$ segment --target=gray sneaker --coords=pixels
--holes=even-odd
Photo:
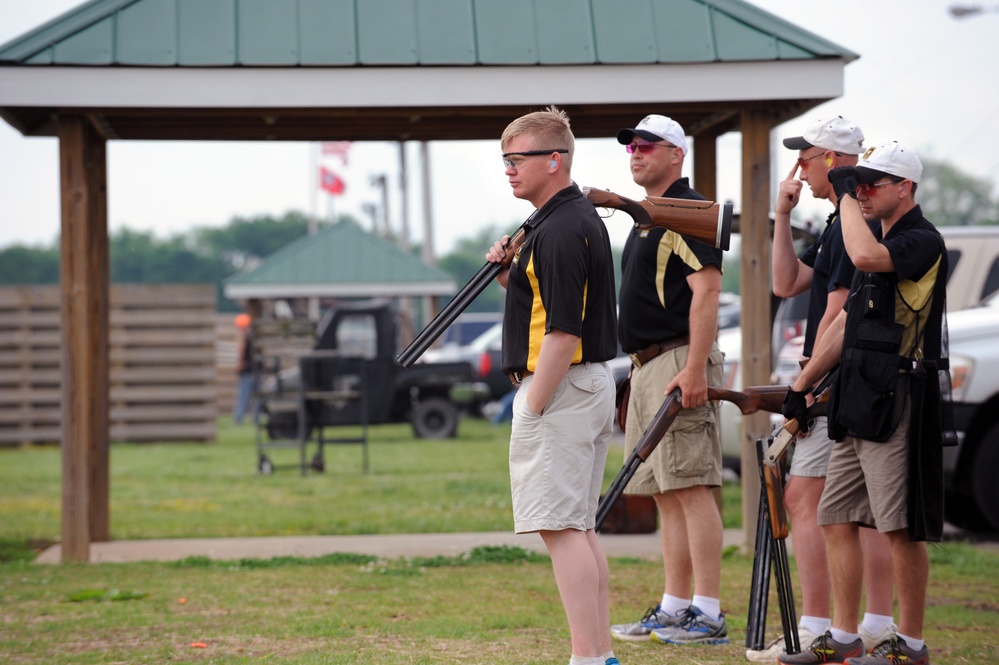
[[[821,663],[834,663],[839,664],[848,658],[862,656],[864,652],[863,641],[859,638],[848,644],[843,644],[832,638],[830,631],[826,631],[823,635],[818,636],[808,647],[804,647],[801,652],[794,654],[783,653],[779,655],[778,662],[787,665],[811,665]]]
[[[653,630],[651,636],[651,640],[658,643],[683,645],[690,644],[728,644],[727,624],[723,613],[717,620],[711,620],[696,607],[691,605],[682,623],[676,626]]]
[[[902,638],[895,636],[878,645],[867,655],[856,657],[852,657],[844,661],[844,665],[931,665],[927,647],[925,645],[918,651],[909,648]]]
[[[681,611],[678,615],[672,616],[662,610],[660,605],[649,609],[640,621],[628,624],[611,625],[611,636],[616,639],[624,641],[648,641],[653,630],[679,625],[684,619],[688,610]]]

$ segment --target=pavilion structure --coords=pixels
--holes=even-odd
[[[859,56],[740,0],[143,0],[92,0],[0,47],[0,117],[26,136],[57,136],[60,144],[62,313],[64,335],[62,552],[64,560],[88,560],[90,542],[110,539],[108,504],[108,325],[107,142],[116,140],[407,141],[498,138],[510,119],[553,103],[568,111],[577,138],[604,137],[650,113],[663,113],[679,121],[693,139],[695,187],[710,200],[716,198],[717,138],[728,132],[742,133],[741,173],[743,375],[748,386],[769,382],[769,273],[770,129],[842,94],[845,66]],[[754,525],[757,506],[754,474],[744,474],[744,524]],[[747,442],[767,433],[766,414],[746,417]],[[754,466],[752,446],[746,445],[745,469]]]

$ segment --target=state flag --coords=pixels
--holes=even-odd
[[[324,167],[320,167],[320,188],[333,196],[338,196],[344,193],[345,189],[345,183],[342,178],[332,171]]]

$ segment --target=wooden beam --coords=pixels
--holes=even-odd
[[[742,349],[741,372],[744,386],[769,385],[771,372],[770,273],[770,133],[773,126],[773,118],[769,110],[744,110],[740,115],[742,138],[742,205],[740,218],[741,240],[741,257],[740,276]],[[758,467],[755,441],[769,433],[769,414],[761,412],[743,417],[742,478],[742,507],[744,542],[749,549],[754,548],[760,487],[758,475],[755,471]]]
[[[61,208],[61,304],[63,339],[62,362],[62,560],[67,561],[89,561],[90,543],[109,540],[109,395],[109,245],[107,225],[107,190],[106,141],[86,116],[68,115],[57,119],[60,152]]]

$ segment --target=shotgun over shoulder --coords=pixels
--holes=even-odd
[[[733,207],[731,203],[719,204],[715,202],[661,197],[647,197],[639,202],[607,190],[584,187],[582,191],[594,207],[619,209],[628,213],[639,228],[659,226],[727,251],[730,246]]]

